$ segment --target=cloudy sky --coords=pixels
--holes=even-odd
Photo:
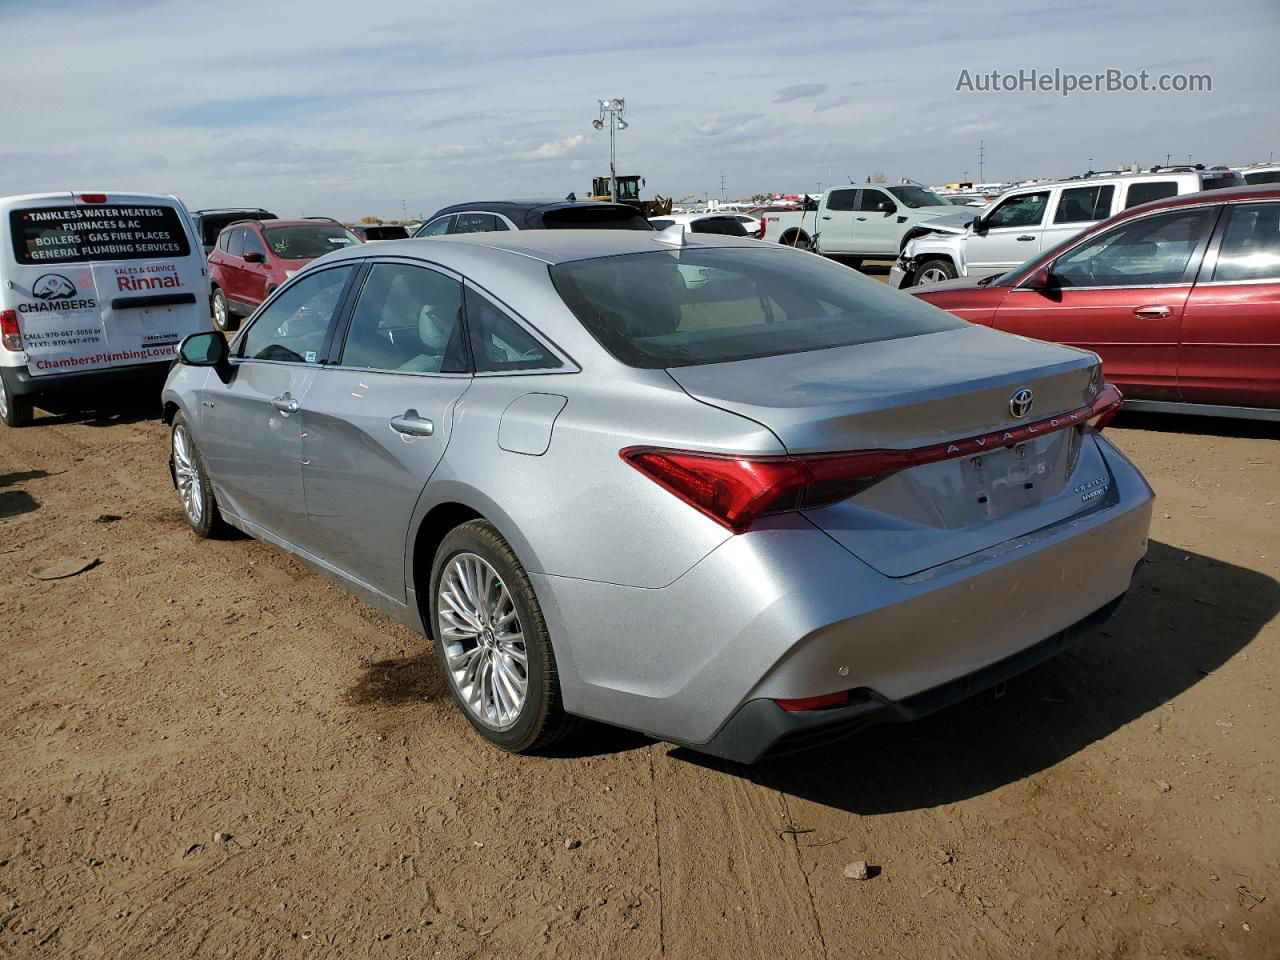
[[[1234,0],[1230,3],[1103,0],[1033,4],[1011,0],[978,0],[958,6],[931,2],[648,0],[640,3],[393,0],[219,0],[215,4],[158,0],[0,0],[0,40],[6,92],[0,103],[0,195],[58,189],[121,189],[177,193],[191,206],[261,205],[284,215],[418,215],[466,198],[585,194],[593,174],[607,171],[608,137],[591,128],[598,97],[626,97],[629,128],[618,135],[619,170],[645,174],[649,193],[718,197],[722,172],[730,196],[805,189],[878,173],[936,183],[978,174],[978,142],[984,140],[988,180],[1071,174],[1128,162],[1163,163],[1167,154],[1209,163],[1247,163],[1280,151],[1280,68],[1275,52],[1280,10],[1275,0]],[[1082,74],[1108,70],[1210,74],[1210,93],[989,93],[955,90],[960,75],[1056,68]]]

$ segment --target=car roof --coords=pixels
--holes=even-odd
[[[223,230],[230,228],[256,224],[265,228],[273,228],[303,226],[312,226],[320,224],[336,225],[348,229],[339,222],[325,218],[283,219],[257,219],[247,218],[229,223]]]
[[[1123,210],[1111,219],[1116,220],[1135,211],[1142,211],[1160,208],[1172,208],[1210,203],[1280,200],[1280,184],[1258,184],[1181,194],[1152,201]]]
[[[558,229],[484,232],[383,241],[372,250],[366,246],[350,247],[327,255],[326,262],[353,257],[386,256],[403,256],[433,260],[447,259],[449,247],[479,248],[528,258],[551,264],[639,253],[677,250],[681,247],[659,239],[659,232],[631,230]],[[770,249],[751,239],[712,234],[687,234],[683,245],[702,247],[742,247],[752,249]]]
[[[88,204],[78,200],[80,196],[106,195],[109,199],[107,206],[126,204],[139,201],[181,206],[181,202],[173,195],[102,190],[76,190],[72,191],[57,191],[22,195],[0,196],[0,206],[8,208],[36,203],[67,202],[82,203],[85,207],[101,206],[105,204]]]
[[[513,214],[526,214],[535,210],[546,211],[557,209],[589,207],[618,207],[632,210],[636,209],[625,204],[601,201],[554,199],[538,199],[481,201],[472,201],[455,204],[442,208],[427,219],[426,223],[451,213],[475,211],[504,213],[509,216]]]

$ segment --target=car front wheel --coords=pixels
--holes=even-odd
[[[928,260],[920,266],[915,275],[915,285],[926,285],[956,278],[958,274],[955,268],[949,261],[941,259]]]
[[[175,415],[171,435],[171,461],[174,480],[184,514],[193,531],[202,538],[217,539],[225,535],[227,529],[219,511],[208,475],[184,414],[180,412]]]
[[[235,329],[235,321],[230,312],[227,298],[221,289],[215,289],[211,299],[211,305],[213,320],[216,328],[221,331],[230,331]]]
[[[437,550],[432,568],[430,616],[438,659],[453,697],[474,729],[490,742],[510,752],[526,752],[545,747],[574,729],[578,721],[563,711],[555,657],[542,613],[528,576],[508,544],[488,521],[475,519],[452,529]]]

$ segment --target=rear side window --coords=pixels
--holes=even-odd
[[[544,211],[541,216],[542,227],[546,229],[620,229],[653,230],[652,226],[636,209],[602,204],[585,204],[580,206],[555,209]]]
[[[244,228],[238,228],[230,232],[230,238],[226,248],[228,255],[238,258],[242,257],[244,251],[246,231]]]
[[[447,234],[454,219],[454,215],[450,215],[438,218],[425,225],[415,236],[421,237],[426,236],[439,236]]]
[[[659,231],[663,230],[673,225],[676,221],[669,219],[659,219],[650,221],[654,230]]]
[[[1280,183],[1280,170],[1276,170],[1245,174],[1245,182],[1249,185],[1255,185],[1275,183]]]
[[[396,263],[377,263],[371,269],[354,311],[341,360],[342,365],[390,371],[422,373],[464,372],[467,366],[461,321],[462,285],[458,280],[428,268]]]
[[[1054,224],[1097,221],[1109,217],[1115,188],[1113,184],[1077,188],[1063,189],[1054,216]]]
[[[827,197],[826,209],[836,211],[851,211],[855,208],[856,190],[850,189],[832,190]]]
[[[1213,277],[1216,281],[1280,280],[1280,202],[1228,206],[1229,219]]]
[[[18,209],[10,212],[10,230],[14,255],[20,264],[42,264],[175,258],[190,255],[190,246],[182,220],[173,206],[154,206],[93,205]]]
[[[500,372],[533,369],[549,369],[562,366],[561,362],[531,334],[485,297],[468,288],[465,293],[466,312],[476,372]]]
[[[688,248],[568,262],[549,268],[555,287],[566,304],[601,345],[623,363],[642,368],[679,367],[793,353],[913,336],[964,327],[964,321],[825,259],[755,245],[729,248]]]
[[[1129,186],[1125,204],[1125,209],[1141,204],[1160,199],[1176,196],[1178,192],[1176,181],[1152,181],[1154,182],[1134,183]]]

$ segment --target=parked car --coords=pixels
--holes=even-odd
[[[364,242],[403,239],[409,238],[411,234],[405,226],[400,224],[356,224],[348,228]]]
[[[160,383],[180,341],[190,333],[209,329],[205,264],[194,227],[182,202],[172,196],[102,192],[62,192],[0,198],[0,417],[10,428],[30,424],[36,406],[53,395],[109,390],[133,383]]]
[[[675,224],[680,224],[688,232],[714,234],[729,236],[747,237],[751,235],[741,216],[732,214],[719,214],[718,213],[674,214],[662,217],[650,218],[649,222],[656,231],[666,229]]]
[[[200,239],[204,255],[207,259],[212,251],[223,228],[229,224],[241,220],[266,220],[277,219],[277,215],[263,208],[210,208],[190,212],[197,234]]]
[[[949,282],[910,290],[916,296],[969,320],[1004,331],[1090,349],[1101,357],[1107,377],[1124,391],[1127,405],[1141,409],[1280,419],[1280,196],[1280,186],[1272,185],[1184,195],[1131,208],[997,278]]]
[[[361,239],[337,221],[323,218],[296,220],[239,221],[223,229],[208,262],[211,288],[211,310],[215,326],[221,330],[235,330],[241,317],[249,316],[257,306],[287,279],[312,260],[338,248],[361,243]]]
[[[627,204],[569,200],[518,200],[514,201],[479,201],[457,204],[438,210],[415,234],[416,238],[478,232],[538,229],[616,229],[651,230],[649,223],[636,208]]]
[[[1062,181],[1036,183],[1008,191],[988,209],[967,219],[958,216],[921,225],[907,233],[902,253],[890,273],[890,284],[898,288],[962,277],[979,278],[1003,273],[1118,211],[1166,197],[1207,190],[1222,189],[1243,185],[1239,172],[1188,167],[1156,168],[1141,174],[1091,174]]]
[[[1259,185],[1280,183],[1280,164],[1267,163],[1263,164],[1256,164],[1244,167],[1239,170],[1247,185]]]
[[[944,215],[957,216],[957,208],[926,188],[909,184],[886,187],[868,184],[831,188],[823,193],[815,209],[771,212],[762,217],[762,238],[828,255],[842,255],[852,266],[858,266],[863,258],[892,259],[898,257],[905,234],[917,225]]]
[[[274,294],[230,344],[220,334],[188,338],[163,393],[179,501],[194,532],[213,537],[227,524],[295,553],[373,604],[433,638],[443,678],[474,729],[507,750],[538,749],[589,716],[740,761],[851,731],[873,720],[915,718],[1003,680],[1059,650],[1077,626],[1114,608],[1145,551],[1152,494],[1135,468],[1098,432],[1120,401],[1091,354],[976,327],[825,259],[741,238],[689,233],[675,249],[662,233],[578,230],[509,232],[351,246],[312,263]],[[685,269],[705,270],[706,282],[688,284]]]

